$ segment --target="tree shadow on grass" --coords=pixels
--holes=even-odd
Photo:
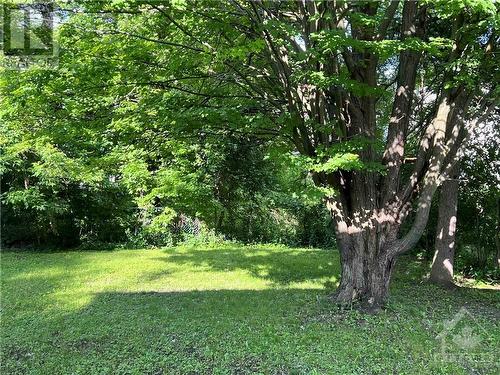
[[[500,290],[493,288],[489,289],[472,286],[466,286],[457,284],[450,288],[433,284],[429,281],[428,276],[430,269],[430,262],[422,259],[417,259],[412,255],[403,255],[398,260],[395,272],[391,280],[391,290],[389,302],[402,301],[408,306],[413,306],[417,303],[421,309],[424,305],[428,311],[446,315],[446,310],[457,308],[465,307],[471,312],[477,312],[478,315],[487,316],[497,320],[500,319]]]
[[[225,373],[252,373],[260,370],[268,349],[279,350],[279,343],[287,340],[281,334],[292,335],[301,334],[300,325],[301,310],[305,304],[317,304],[317,296],[324,294],[317,290],[294,289],[264,290],[225,290],[170,292],[145,292],[131,293],[111,292],[97,293],[85,308],[62,314],[37,313],[37,327],[26,326],[22,330],[24,335],[14,334],[10,327],[6,327],[5,337],[9,338],[2,347],[2,373],[99,373],[103,369],[108,373],[168,374],[173,373],[212,373],[212,369],[218,368]]]
[[[203,267],[222,272],[226,271],[245,270],[255,277],[267,280],[278,285],[284,286],[294,283],[310,281],[327,281],[331,283],[339,279],[340,271],[339,252],[319,249],[300,249],[268,250],[260,248],[242,247],[233,248],[213,249],[186,248],[181,253],[171,249],[166,251],[169,257],[157,258],[169,263],[197,267]]]
[[[24,337],[12,337],[2,348],[4,373],[62,373],[112,373],[170,374],[251,373],[341,373],[348,367],[355,374],[374,366],[384,373],[392,372],[401,362],[409,373],[418,362],[408,362],[408,352],[392,350],[391,341],[406,343],[406,347],[418,346],[425,341],[429,354],[438,349],[435,333],[445,315],[429,316],[429,328],[420,323],[424,306],[406,314],[404,309],[363,318],[353,311],[339,312],[325,297],[325,292],[314,289],[279,288],[263,290],[216,290],[173,292],[111,292],[97,293],[85,308],[60,315],[38,314],[39,327],[25,327]],[[443,309],[451,303],[458,310],[461,301],[437,301]],[[335,356],[336,361],[325,361],[325,354]],[[366,350],[377,347],[366,359]]]
[[[84,259],[69,261],[63,257],[54,259],[49,263],[57,272],[32,273],[43,266],[42,257],[34,259],[22,257],[6,269],[2,279],[7,283],[8,298],[4,298],[4,320],[2,326],[2,357],[0,373],[44,373],[48,374],[71,373],[139,373],[143,374],[202,373],[329,373],[362,372],[371,366],[389,374],[402,363],[401,373],[418,373],[423,369],[412,367],[429,357],[408,361],[407,353],[426,344],[425,354],[437,350],[435,338],[444,320],[449,320],[464,305],[491,332],[498,326],[493,291],[461,291],[452,293],[427,284],[416,284],[411,273],[393,283],[390,307],[378,316],[361,317],[354,311],[339,311],[326,296],[328,291],[315,289],[278,288],[262,290],[222,290],[149,292],[145,285],[142,292],[97,292],[88,289],[89,299],[86,306],[70,309],[62,302],[55,305],[49,296],[73,282],[74,273],[85,263]],[[324,250],[289,250],[235,247],[219,249],[171,249],[158,259],[174,265],[187,265],[181,270],[193,273],[199,270],[231,271],[242,270],[281,286],[296,282],[331,279],[339,274],[338,253]],[[408,350],[392,350],[394,343],[403,343]],[[325,361],[325,355],[335,356],[335,361]],[[72,272],[61,272],[68,267]]]

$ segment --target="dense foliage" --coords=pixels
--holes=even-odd
[[[116,242],[127,241],[140,245],[167,245],[192,234],[208,235],[209,230],[236,240],[296,243],[311,245],[331,245],[330,220],[299,161],[270,149],[268,143],[230,130],[213,134],[200,131],[200,125],[193,129],[182,129],[182,133],[168,134],[170,128],[163,118],[151,117],[151,122],[141,122],[135,103],[118,101],[112,108],[102,103],[106,94],[98,84],[103,76],[87,76],[81,71],[68,71],[69,66],[74,70],[75,53],[87,54],[87,50],[61,37],[62,50],[57,71],[31,70],[22,72],[4,71],[2,75],[2,189],[3,193],[2,242],[10,246],[45,244],[69,246],[85,242]],[[85,90],[75,83],[75,79],[87,85],[93,77],[98,88]],[[119,66],[106,72],[105,82],[121,74]],[[69,98],[58,95],[69,90],[76,91]],[[147,89],[142,100],[151,100]],[[115,93],[109,93],[109,101],[113,102]],[[81,62],[80,68],[87,69],[86,62]],[[95,104],[94,110],[88,106],[89,101]]]

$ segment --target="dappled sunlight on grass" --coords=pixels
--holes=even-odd
[[[229,244],[213,248],[182,247],[150,250],[74,251],[53,253],[9,252],[2,254],[2,373],[66,374],[121,373],[273,373],[360,373],[368,367],[375,373],[465,373],[460,365],[438,362],[432,354],[439,350],[435,336],[442,328],[443,321],[453,316],[462,306],[466,306],[489,332],[499,331],[498,292],[463,289],[448,292],[422,282],[423,267],[409,258],[403,258],[391,290],[391,299],[387,310],[376,316],[362,315],[355,310],[339,311],[327,297],[339,276],[338,252],[315,249],[293,249],[275,246],[243,246]],[[494,349],[500,342],[497,334],[487,341]],[[483,364],[472,364],[477,373],[485,373]]]
[[[238,246],[234,245],[230,247],[199,249],[182,247],[163,250],[156,249],[140,250],[118,250],[111,252],[101,252],[95,251],[56,253],[4,253],[3,281],[9,285],[14,285],[17,293],[31,293],[34,286],[42,291],[44,308],[63,309],[71,310],[81,308],[91,301],[92,294],[104,292],[126,292],[212,290],[236,290],[240,289],[257,290],[280,287],[307,288],[322,288],[326,282],[335,282],[339,273],[333,264],[338,262],[337,253],[310,249],[292,249],[277,247],[268,248]],[[38,298],[26,299],[27,304],[37,304]]]
[[[339,261],[337,252],[314,249],[298,249],[276,248],[266,249],[261,246],[255,247],[239,247],[233,246],[218,249],[186,248],[179,250],[167,250],[168,258],[162,259],[170,264],[187,265],[199,272],[219,272],[230,273],[235,272],[245,274],[255,279],[261,279],[266,281],[268,286],[291,286],[298,287],[302,286],[308,288],[321,287],[327,282],[333,283],[337,280],[339,272]]]
[[[487,283],[487,282],[475,280],[474,279],[458,276],[460,277],[456,277],[456,282],[458,286],[467,288],[478,289],[496,290],[496,291],[500,292],[500,284]]]

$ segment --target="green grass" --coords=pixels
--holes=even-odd
[[[251,373],[274,374],[439,374],[498,373],[500,369],[497,356],[500,340],[499,291],[463,288],[453,291],[445,291],[423,282],[421,277],[425,270],[421,264],[408,258],[401,261],[392,286],[390,302],[386,310],[377,315],[364,315],[355,310],[340,311],[329,302],[328,295],[334,288],[339,276],[338,252],[312,249],[292,249],[276,247],[224,245],[217,248],[180,248],[161,250],[72,251],[54,252],[3,252],[2,257],[2,348],[1,374],[236,374]],[[443,328],[443,320],[452,318],[464,306],[473,314],[464,318],[481,338],[480,344],[463,355],[456,347],[451,347],[457,355],[454,361],[446,360],[440,355],[440,342],[434,338]]]

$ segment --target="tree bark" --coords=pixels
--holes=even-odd
[[[495,265],[499,270],[500,268],[500,218],[500,197],[498,197],[496,201],[497,221],[497,231],[495,237],[496,252],[495,261]]]
[[[394,266],[397,252],[391,251],[391,246],[387,246],[390,242],[380,241],[381,236],[376,235],[387,229],[380,217],[362,217],[358,214],[344,215],[341,203],[334,199],[329,199],[327,205],[336,223],[336,237],[341,259],[341,277],[339,286],[333,297],[335,301],[343,305],[350,305],[354,302],[359,302],[362,308],[373,313],[378,310],[386,303],[388,296],[389,284]],[[395,238],[395,235],[389,235],[383,238]],[[397,227],[393,226],[392,230],[397,231]],[[394,244],[393,240],[390,244]]]
[[[441,98],[441,103],[429,128],[430,151],[429,164],[421,179],[421,189],[418,195],[416,211],[411,229],[401,238],[399,234],[400,226],[407,216],[407,211],[400,205],[392,206],[390,202],[382,202],[381,207],[371,207],[368,203],[376,200],[377,193],[366,187],[367,173],[355,172],[349,183],[344,199],[340,193],[337,204],[332,204],[331,212],[333,216],[342,218],[337,220],[337,236],[340,244],[342,268],[342,278],[335,299],[341,303],[350,303],[356,299],[361,305],[369,310],[377,310],[385,304],[388,294],[389,283],[397,256],[413,248],[425,229],[434,193],[446,175],[454,175],[453,168],[444,162],[450,153],[449,143],[455,140],[460,132],[454,130],[458,126],[457,117],[462,106],[457,107],[458,99],[462,100],[463,96],[453,96],[448,93]],[[447,224],[447,230],[453,224],[453,235],[456,221],[456,197],[454,197],[455,209],[452,222]],[[442,199],[443,204],[450,202],[450,196]],[[453,160],[449,160],[450,165],[456,165]],[[444,242],[443,248],[450,243]],[[448,188],[443,190],[447,195]]]
[[[440,193],[438,219],[435,243],[435,251],[430,274],[430,281],[437,284],[449,287],[454,285],[453,278],[453,265],[455,252],[458,191],[459,186],[458,179],[458,164],[454,168],[450,179],[443,182]]]
[[[388,296],[390,280],[395,263],[395,257],[388,256],[384,251],[378,253],[368,246],[356,246],[352,247],[340,247],[341,259],[341,282],[333,297],[337,303],[348,305],[358,301],[363,309],[373,312],[377,311],[386,303]]]

